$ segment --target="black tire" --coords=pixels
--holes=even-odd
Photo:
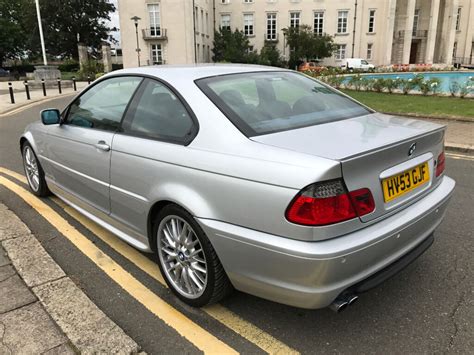
[[[194,307],[202,307],[206,305],[216,303],[222,300],[232,292],[233,288],[213,247],[202,229],[192,216],[192,215],[182,208],[173,204],[164,207],[157,215],[154,220],[153,227],[153,244],[160,270],[168,286],[178,298],[187,304]],[[207,284],[203,287],[204,291],[198,298],[189,298],[180,293],[172,282],[167,274],[164,270],[162,259],[160,259],[160,245],[158,245],[158,233],[160,225],[162,221],[172,216],[177,216],[184,220],[193,230],[195,235],[199,241],[205,256],[205,260],[207,265]]]
[[[22,145],[22,154],[24,171],[27,178],[28,184],[31,192],[37,196],[41,197],[45,197],[51,194],[46,182],[45,177],[44,171],[30,143],[26,142]],[[37,187],[33,182],[27,170],[26,156],[29,150],[37,165],[38,179]]]

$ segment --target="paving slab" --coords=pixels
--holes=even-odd
[[[61,345],[44,352],[40,355],[75,355],[76,353],[71,345],[67,343]]]
[[[39,354],[59,346],[67,342],[66,337],[62,334],[42,307],[38,301],[29,305],[0,315],[0,343],[5,348],[0,350],[1,354]]]
[[[3,266],[10,264],[10,261],[7,256],[3,248],[0,247],[0,267]]]
[[[15,214],[4,206],[5,205],[0,204],[1,208],[0,209],[0,241],[1,241],[26,235],[31,234],[30,230],[27,227]]]
[[[62,278],[62,279],[44,284],[33,288],[33,291],[41,301],[50,315],[71,341],[79,352],[92,353],[136,353],[139,349],[138,345],[129,337],[96,306],[69,278]]]
[[[36,298],[30,290],[26,286],[11,266],[8,265],[0,268],[0,277],[4,280],[0,282],[0,314],[16,309],[36,301]],[[9,272],[11,276],[5,277]]]
[[[14,266],[21,275],[26,284],[30,287],[32,287],[61,278],[66,276],[63,270],[58,266],[33,235],[29,234],[24,236],[3,241],[2,244]]]
[[[16,273],[14,269],[11,265],[5,265],[1,267],[0,268],[0,282],[2,282],[16,274]]]

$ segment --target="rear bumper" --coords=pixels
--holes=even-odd
[[[454,180],[445,176],[437,188],[419,201],[392,216],[356,232],[326,241],[310,242],[299,241],[268,234],[218,221],[203,219],[197,219],[211,241],[228,275],[236,289],[277,302],[303,308],[320,308],[328,306],[340,293],[386,268],[418,246],[433,233],[444,217],[447,205],[455,186]]]

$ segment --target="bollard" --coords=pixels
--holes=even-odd
[[[46,94],[46,88],[44,79],[41,79],[43,94],[44,96],[48,96]]]
[[[91,80],[90,81],[90,76],[87,77],[88,80],[88,84],[90,84]]]
[[[76,80],[76,79],[73,75],[72,79],[73,83],[73,87],[74,91],[77,91]]]
[[[9,91],[11,103],[14,104],[15,104],[15,102],[13,90],[12,83],[10,82],[8,82]]]
[[[57,79],[58,87],[59,94],[62,94],[61,81],[61,79],[59,78]]]
[[[25,89],[27,100],[30,100],[31,99],[29,89],[29,85],[27,80],[25,80],[24,83]]]

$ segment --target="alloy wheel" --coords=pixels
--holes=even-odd
[[[159,258],[162,268],[168,279],[176,290],[178,292],[186,298],[195,299],[200,297],[204,292],[206,288],[208,279],[208,269],[205,255],[201,244],[193,228],[181,217],[174,215],[169,215],[162,219],[158,228],[157,235],[157,245]]]

